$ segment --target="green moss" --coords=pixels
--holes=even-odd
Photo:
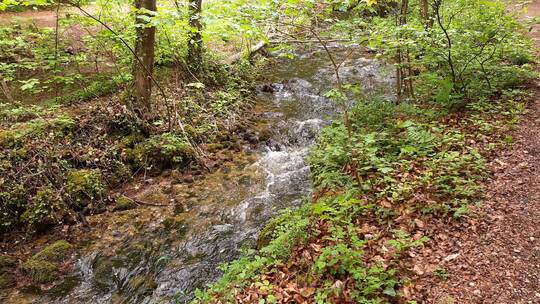
[[[34,282],[42,284],[53,282],[59,278],[58,266],[57,264],[67,259],[69,254],[72,250],[73,246],[64,240],[60,240],[46,247],[26,261],[22,266],[22,270],[31,277]]]
[[[15,284],[15,280],[12,274],[7,273],[3,273],[1,274],[0,275],[0,289],[3,289],[11,287]]]
[[[10,148],[14,146],[17,142],[18,137],[16,132],[11,130],[0,130],[0,147],[6,148]]]
[[[76,170],[69,172],[68,177],[66,183],[66,188],[67,192],[71,198],[73,200],[79,204],[87,202],[90,200],[99,199],[103,194],[105,190],[102,182],[101,173],[99,170],[82,169],[80,170]]]
[[[163,224],[165,230],[171,232],[177,232],[179,235],[179,237],[183,237],[187,232],[188,228],[182,219],[171,217],[169,218],[165,219],[162,224]]]
[[[60,262],[65,260],[68,256],[71,251],[72,251],[73,247],[71,244],[64,240],[60,240],[46,247],[42,250],[33,256],[31,259],[38,261],[56,262]]]
[[[0,255],[0,273],[3,273],[15,267],[17,263],[17,261],[15,258],[5,255]]]
[[[9,256],[4,255],[0,255],[0,289],[2,289],[10,287],[14,285],[15,281],[15,279],[13,275],[13,271],[16,267],[17,263],[16,259]]]
[[[61,283],[57,284],[46,293],[56,297],[67,296],[72,290],[80,284],[80,278],[77,276],[71,276],[64,279],[63,279]]]
[[[30,276],[35,283],[45,284],[46,283],[50,283],[56,280],[59,276],[58,271],[58,267],[54,264],[50,262],[35,259],[31,258],[23,264],[22,268],[24,272]]]
[[[155,281],[151,276],[147,275],[138,275],[133,277],[128,281],[127,286],[128,291],[133,291],[138,290],[149,291],[153,290],[158,287]]]
[[[135,208],[136,204],[135,202],[134,202],[130,199],[122,196],[116,199],[116,205],[114,209],[118,211],[128,210],[131,209]]]

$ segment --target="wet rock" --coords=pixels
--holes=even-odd
[[[260,89],[262,92],[269,93],[273,93],[275,90],[274,86],[272,85],[274,84],[266,84],[262,85]]]
[[[138,275],[129,279],[126,286],[127,292],[132,292],[137,291],[137,293],[142,294],[146,294],[150,293],[151,294],[153,290],[157,288],[157,285],[154,279],[149,275]]]
[[[165,230],[172,232],[176,232],[180,234],[182,237],[187,231],[187,227],[185,223],[181,219],[177,219],[177,218],[172,217],[164,220],[162,224]]]
[[[259,141],[258,137],[254,134],[250,132],[249,133],[245,133],[242,138],[251,144],[255,144],[259,142]]]
[[[47,283],[51,283],[59,278],[58,267],[54,264],[50,262],[39,260],[30,259],[22,265],[22,268],[25,273],[30,276],[35,283],[43,284]]]
[[[267,129],[265,130],[261,130],[258,134],[258,138],[259,136],[260,141],[264,141],[265,142],[271,139],[273,135],[271,131]]]
[[[182,181],[185,183],[193,183],[194,181],[194,179],[192,175],[188,174],[186,175],[182,178]]]
[[[113,263],[108,259],[104,257],[99,257],[94,261],[93,270],[94,275],[92,281],[94,286],[99,290],[103,291],[107,291],[110,285],[110,281],[112,277],[113,269]]]
[[[47,293],[57,297],[68,295],[74,288],[80,284],[80,280],[79,278],[75,276],[65,278],[60,284],[57,284],[47,292]]]

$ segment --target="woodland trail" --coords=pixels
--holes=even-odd
[[[521,122],[512,135],[515,144],[509,149],[501,153],[487,165],[491,173],[490,178],[486,183],[486,194],[484,202],[471,216],[468,222],[445,226],[440,222],[435,229],[444,232],[435,233],[432,245],[420,259],[422,265],[438,265],[439,275],[424,276],[414,284],[414,288],[420,295],[421,303],[449,304],[476,303],[503,304],[540,303],[540,83],[532,83],[534,96]],[[528,7],[526,18],[540,17],[540,0],[535,0]],[[540,25],[535,25],[530,33],[540,51]]]
[[[56,24],[56,18],[57,14],[54,8],[49,9],[35,10],[29,10],[21,12],[4,12],[0,13],[0,25],[7,25],[14,21],[18,21],[22,23],[32,23],[36,26],[41,27],[45,27],[54,28]],[[82,13],[75,8],[71,7],[62,7],[59,12],[59,16],[62,18],[66,18],[67,15],[79,15]],[[96,13],[96,8],[93,6],[85,6],[84,9],[91,13]]]

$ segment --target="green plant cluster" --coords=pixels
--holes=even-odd
[[[436,120],[430,121],[404,119],[403,115],[409,113],[414,117],[428,117],[430,110],[425,115],[423,109],[409,104],[401,105],[374,103],[358,103],[352,110],[352,116],[360,118],[353,121],[353,136],[349,137],[343,125],[338,122],[323,131],[317,147],[311,152],[310,160],[313,177],[316,187],[332,190],[353,187],[374,200],[386,200],[393,204],[406,202],[420,192],[429,192],[431,197],[428,201],[417,202],[417,208],[432,211],[453,212],[461,207],[457,202],[465,202],[476,199],[479,189],[477,183],[483,176],[484,162],[477,150],[465,145],[465,136],[460,130],[447,126]],[[393,175],[408,171],[410,176],[397,178]],[[348,168],[344,173],[340,168]]]
[[[364,39],[369,46],[381,50],[380,56],[390,61],[394,61],[396,66],[408,71],[404,84],[407,88],[409,99],[434,100],[452,107],[462,107],[469,102],[513,87],[532,77],[530,64],[534,61],[533,48],[530,40],[522,36],[526,29],[508,12],[504,1],[471,0],[445,0],[441,1],[429,1],[429,19],[422,19],[419,1],[409,1],[405,24],[400,24],[396,21],[400,16],[393,15],[372,18],[365,29],[368,34]],[[405,58],[397,59],[398,54]]]

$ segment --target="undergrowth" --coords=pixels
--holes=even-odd
[[[202,83],[195,83],[174,94],[168,102],[176,109],[177,115],[183,119],[185,133],[177,126],[169,130],[167,122],[167,114],[157,106],[158,114],[151,125],[140,121],[124,104],[122,93],[96,99],[91,96],[97,92],[93,87],[85,89],[78,97],[68,96],[47,104],[29,106],[21,104],[0,104],[0,232],[23,228],[29,232],[42,231],[60,223],[71,223],[79,221],[82,216],[102,212],[114,205],[114,197],[110,196],[108,191],[129,181],[139,174],[156,175],[167,169],[193,170],[199,172],[205,169],[203,161],[220,162],[209,153],[204,161],[198,155],[213,143],[226,143],[220,146],[226,147],[239,140],[234,137],[248,120],[238,116],[249,109],[253,81],[257,70],[242,64],[230,67],[220,64],[210,63],[205,68],[208,72]],[[111,88],[100,86],[96,82],[95,86],[100,93]],[[111,89],[119,84],[113,80]],[[158,106],[161,100],[156,96],[155,101]]]
[[[325,128],[309,157],[316,192],[313,198],[298,210],[288,210],[271,222],[258,239],[268,244],[259,251],[249,251],[240,259],[223,266],[224,277],[207,291],[197,291],[194,303],[227,303],[237,301],[275,303],[285,301],[284,294],[294,295],[294,300],[321,303],[390,303],[400,296],[399,288],[407,281],[401,274],[399,260],[409,249],[421,246],[430,239],[418,227],[418,219],[422,223],[434,217],[461,217],[467,214],[468,207],[481,201],[481,183],[486,175],[485,158],[498,147],[507,145],[510,141],[507,134],[513,127],[524,110],[525,93],[518,89],[503,92],[499,100],[482,99],[469,104],[465,112],[453,113],[438,104],[396,104],[388,102],[359,103],[351,110],[352,138],[348,138],[346,127],[338,121]]]

